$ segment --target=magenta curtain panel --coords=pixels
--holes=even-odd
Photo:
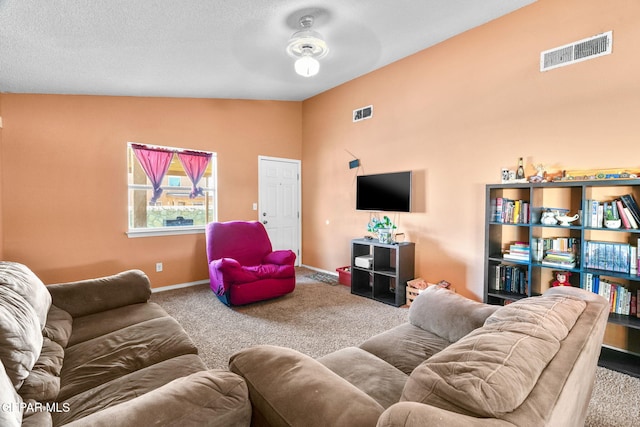
[[[192,199],[204,194],[202,188],[197,186],[198,182],[200,181],[206,170],[210,161],[212,154],[210,153],[194,152],[186,151],[177,153],[179,159],[187,175],[192,183],[192,189],[189,196]]]
[[[167,172],[173,155],[172,151],[165,150],[157,148],[151,148],[140,145],[131,145],[132,148],[136,157],[152,184],[154,192],[151,202],[155,203],[162,193],[161,183],[164,177]]]

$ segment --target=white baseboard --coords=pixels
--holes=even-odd
[[[203,280],[185,283],[165,286],[155,288],[151,288],[152,293],[154,293],[172,290],[184,288],[199,285],[210,283],[208,279]],[[303,264],[299,266],[322,273],[332,275],[337,277],[339,273],[321,269]]]
[[[322,273],[332,275],[337,277],[338,275],[339,274],[335,271],[329,271],[321,269],[311,266],[303,264],[301,264],[301,268],[302,267],[312,270]]]
[[[209,282],[208,278],[207,280],[203,280],[185,283],[165,286],[156,288],[151,288],[152,293],[154,293],[166,291],[183,288],[209,283]]]

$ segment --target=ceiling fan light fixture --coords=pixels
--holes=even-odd
[[[302,29],[294,33],[289,40],[286,50],[291,57],[296,58],[294,68],[297,74],[306,77],[310,77],[316,75],[319,70],[319,64],[318,59],[327,55],[329,51],[327,44],[319,33],[311,29],[313,22],[313,17],[308,14],[299,19]]]
[[[294,67],[297,74],[306,77],[311,77],[316,75],[319,71],[320,66],[319,62],[315,58],[311,56],[305,55],[295,61]]]

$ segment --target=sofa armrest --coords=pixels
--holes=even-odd
[[[261,424],[273,426],[299,426],[312,427],[316,426],[351,427],[375,425],[384,408],[372,398],[312,358],[294,350],[286,348],[266,345],[260,345],[243,350],[231,356],[229,364],[231,371],[241,375],[247,383],[253,411],[254,420]]]
[[[245,382],[238,376],[226,370],[210,370],[197,372],[186,377],[177,379],[159,388],[128,401],[91,414],[65,425],[71,427],[110,427],[115,425],[123,427],[152,426],[219,426],[244,427],[249,425],[251,417],[251,408]]]
[[[151,294],[150,282],[145,273],[139,270],[129,270],[110,276],[65,283],[48,285],[47,287],[52,297],[53,304],[69,313],[73,318],[100,312],[132,304],[147,302]]]
[[[296,257],[295,253],[290,250],[276,250],[266,255],[261,263],[267,264],[286,265],[292,265],[295,263]]]
[[[478,418],[449,411],[429,405],[416,402],[400,402],[391,406],[383,413],[379,419],[376,427],[412,427],[435,426],[462,427],[515,427],[515,425],[504,420],[489,418]]]

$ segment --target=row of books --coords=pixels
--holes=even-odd
[[[504,291],[523,295],[527,295],[529,286],[527,268],[519,266],[501,264],[495,265],[495,273],[494,290],[499,291]]]
[[[583,265],[585,268],[592,269],[604,270],[621,273],[637,275],[639,271],[638,266],[640,262],[638,255],[637,247],[626,243],[620,243],[593,241],[585,241],[585,249]]]
[[[626,194],[615,200],[604,202],[589,199],[585,201],[583,222],[586,227],[595,228],[603,228],[605,219],[620,219],[622,227],[626,229],[638,229],[640,226],[640,209],[633,195],[631,194]]]
[[[611,201],[603,202],[597,200],[589,199],[584,201],[583,214],[582,222],[585,227],[596,228],[604,228],[604,219],[620,219],[623,228],[628,229],[636,229],[640,228],[640,208],[632,194],[626,194],[617,199]],[[517,200],[503,197],[499,197],[491,200],[491,222],[510,224],[528,224],[531,220],[531,207],[528,201],[520,199]]]
[[[507,198],[499,197],[491,200],[491,216],[492,222],[512,224],[525,224],[530,222],[530,205],[528,201],[520,200],[515,200]]]
[[[640,310],[638,306],[638,301],[640,301],[640,288],[634,291],[620,283],[616,283],[606,279],[601,279],[600,276],[589,273],[586,273],[583,281],[581,285],[582,288],[607,298],[611,305],[610,312],[618,314],[640,317]]]

